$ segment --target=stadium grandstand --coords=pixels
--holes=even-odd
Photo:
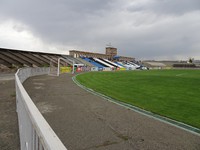
[[[74,67],[75,71],[90,71],[88,70],[95,71],[101,71],[124,70],[134,70],[138,69],[142,70],[151,69],[164,69],[188,67],[193,68],[197,68],[200,66],[198,60],[191,64],[188,64],[187,61],[154,61],[152,60],[139,62],[139,63],[135,61],[135,58],[131,57],[119,56],[117,53],[117,48],[111,47],[105,47],[105,54],[88,52],[84,51],[72,50],[69,51],[69,55],[49,53],[18,50],[10,49],[0,48],[0,70],[7,70],[16,69],[24,67],[48,67],[52,68],[52,66],[55,68],[59,66],[62,70],[62,72],[72,72],[72,68]]]
[[[118,69],[125,70],[125,66],[121,65],[119,65],[117,61],[123,61],[125,62],[130,61],[134,61],[135,59],[136,58],[120,56],[116,57],[117,55],[117,48],[110,47],[106,47],[106,54],[87,52],[82,51],[72,50],[69,51],[70,55],[56,54],[50,53],[38,52],[19,50],[12,49],[0,48],[0,68],[1,70],[8,69],[16,69],[24,67],[45,67],[58,66],[58,62],[60,67],[72,67],[74,64],[76,67],[76,69],[82,70],[83,66],[85,69],[85,67],[92,68],[91,70],[97,70],[95,71],[104,70],[108,71],[111,70],[116,70]],[[60,62],[57,61],[60,60]]]

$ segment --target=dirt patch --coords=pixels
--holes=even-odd
[[[55,106],[52,105],[52,104],[45,102],[38,102],[36,105],[39,110],[42,114],[54,112],[52,111],[60,109],[59,107]]]
[[[16,107],[15,88],[15,82],[16,81],[8,79],[10,80],[0,80],[0,119],[0,149],[3,150],[16,150],[20,149],[19,140],[19,132],[17,115],[16,111]],[[0,78],[9,78],[4,74],[3,76],[1,73]]]

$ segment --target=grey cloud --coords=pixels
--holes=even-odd
[[[199,29],[200,18],[198,17],[200,8],[200,0],[150,0],[143,3],[138,0],[133,1],[129,0],[119,1],[121,0],[42,0],[31,0],[33,1],[22,0],[14,1],[2,0],[0,7],[0,23],[7,19],[16,20],[28,26],[28,28],[24,28],[20,26],[14,26],[15,30],[19,31],[19,32],[27,29],[31,31],[35,36],[40,38],[47,43],[54,43],[64,45],[73,45],[75,49],[77,48],[100,52],[104,52],[104,48],[107,43],[111,42],[114,46],[118,47],[120,55],[131,56],[138,58],[158,58],[171,57],[181,55],[185,55],[185,56],[197,54],[200,56],[196,50],[200,47],[197,43],[200,38]],[[195,10],[197,13],[192,14]],[[186,15],[190,13],[190,17]]]
[[[160,14],[161,15],[181,15],[188,12],[198,10],[200,9],[200,1],[198,0],[152,0],[145,3],[140,3],[136,5],[131,5],[128,7],[127,8],[128,11],[132,12],[149,11]]]
[[[19,20],[28,25],[32,27],[32,30],[41,36],[44,35],[49,35],[54,40],[61,37],[59,40],[63,39],[62,35],[63,31],[66,34],[71,34],[79,32],[79,36],[80,35],[84,34],[84,29],[92,28],[90,20],[92,16],[97,17],[103,15],[104,10],[109,8],[111,1],[107,0],[95,0],[97,1],[89,0],[68,0],[46,1],[48,0],[42,1],[37,1],[39,0],[31,1],[22,0],[20,1],[13,1],[12,3],[9,1],[3,1],[2,5],[0,5],[0,10],[1,14],[5,15],[9,18],[13,18]],[[71,38],[74,36],[72,34]]]

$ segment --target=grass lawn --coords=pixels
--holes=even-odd
[[[117,100],[122,101],[152,112],[189,124],[196,127],[200,128],[200,70],[150,70],[148,71],[130,71],[108,72],[91,72],[83,74],[77,76],[77,80],[82,84],[87,87],[104,94]]]

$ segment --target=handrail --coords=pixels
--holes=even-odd
[[[16,101],[19,125],[20,141],[21,150],[33,150],[37,149],[54,150],[67,150],[66,148],[60,140],[47,122],[37,108],[24,88],[22,84],[27,78],[33,76],[37,75],[48,74],[49,68],[26,68],[24,69],[19,69],[15,75],[16,89]]]

